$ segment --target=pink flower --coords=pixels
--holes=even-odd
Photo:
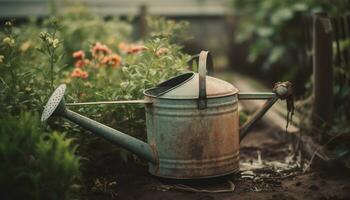
[[[83,68],[84,67],[88,64],[89,64],[89,60],[85,59],[83,60],[77,60],[75,63],[75,67],[79,68]]]
[[[84,71],[80,68],[75,68],[70,75],[71,77],[76,78],[81,78],[86,79],[88,77],[88,73],[85,71]]]
[[[93,57],[100,59],[105,56],[113,52],[105,45],[100,43],[101,42],[95,42],[97,43],[93,46],[91,50]]]
[[[115,68],[116,67],[120,65],[121,64],[121,60],[122,60],[120,56],[116,54],[111,54],[113,55],[109,55],[103,58],[101,62],[101,64],[107,65]]]
[[[129,44],[122,42],[120,44],[119,42],[118,48],[122,51],[129,54],[134,54],[138,53],[142,51],[148,50],[148,48],[143,45],[135,44]]]
[[[80,50],[73,53],[73,58],[78,59],[76,60],[81,60],[85,58],[85,54],[84,51]]]

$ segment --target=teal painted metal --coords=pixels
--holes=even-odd
[[[153,101],[153,105],[146,105],[147,136],[149,144],[155,149],[158,154],[158,165],[149,164],[149,172],[154,175],[167,178],[184,179],[206,178],[220,176],[238,171],[239,156],[238,113],[237,95],[235,94],[226,97],[207,99],[207,109],[198,109],[196,99],[179,100],[148,97]]]
[[[257,100],[262,99],[260,100],[275,98],[276,96],[276,94],[271,92],[239,92],[238,97],[239,100]]]
[[[119,131],[111,128],[107,126],[74,112],[69,110],[65,110],[67,111],[63,115],[64,117],[88,130],[113,143],[132,152],[142,158],[153,164],[157,163],[157,159],[150,145],[140,140]]]
[[[66,88],[67,87],[63,84],[56,89],[48,101],[42,114],[41,120],[43,121],[47,120],[50,116],[54,115],[64,117],[73,122],[77,124],[107,140],[128,150],[143,158],[152,163],[156,163],[157,159],[154,152],[148,144],[140,140],[123,133],[93,120],[67,109],[66,108],[64,97],[64,93]]]

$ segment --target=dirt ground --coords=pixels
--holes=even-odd
[[[112,154],[103,156],[86,172],[90,175],[86,182],[88,190],[85,199],[99,199],[103,200],[112,199],[121,199],[132,200],[136,199],[149,200],[168,199],[166,200],[191,199],[200,200],[233,199],[237,200],[244,199],[318,199],[320,200],[329,199],[335,200],[342,199],[350,199],[350,176],[346,172],[335,169],[318,170],[312,169],[304,173],[298,167],[300,161],[290,161],[292,151],[289,144],[281,142],[273,138],[271,132],[264,128],[258,128],[245,138],[241,145],[241,158],[240,163],[241,169],[239,174],[219,178],[196,181],[179,181],[160,179],[147,173],[147,167],[135,164],[126,164],[120,161],[120,158]],[[225,193],[213,193],[216,191],[232,188],[234,183],[234,191]],[[200,192],[197,190],[207,190],[207,192]],[[196,190],[195,192],[186,190]]]

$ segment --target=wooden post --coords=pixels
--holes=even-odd
[[[325,138],[324,134],[324,130],[330,127],[332,122],[333,106],[333,91],[332,50],[332,25],[329,18],[326,13],[321,12],[314,14],[313,19],[313,83],[313,96],[314,98],[312,114],[312,124],[314,128],[314,132],[318,133],[320,142],[324,142]]]
[[[142,5],[140,6],[139,23],[139,34],[140,38],[144,37],[146,35],[147,31],[147,18],[146,20],[147,12],[147,7],[146,5]]]

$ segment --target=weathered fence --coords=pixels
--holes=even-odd
[[[311,25],[308,30],[312,32],[312,36],[313,68],[313,99],[312,124],[320,135],[319,134],[319,139],[322,143],[325,139],[324,130],[327,130],[332,124],[334,116],[333,110],[345,109],[343,113],[349,118],[350,109],[348,100],[341,98],[345,97],[349,97],[349,94],[341,94],[344,93],[349,92],[350,84],[350,68],[349,64],[350,54],[350,14],[348,13],[340,16],[330,17],[324,13],[317,13],[313,15],[312,27]]]
[[[346,91],[350,92],[350,34],[350,12],[342,16],[332,18],[332,22],[334,29],[335,56],[334,57],[335,74],[334,78],[335,84],[339,86],[338,91]],[[347,117],[350,118],[350,104],[348,98],[347,102],[344,102],[346,107],[347,113]],[[337,105],[343,102],[336,102]]]
[[[231,1],[225,0],[147,0],[77,0],[73,1],[69,0],[0,0],[0,17],[17,17],[40,16],[48,16],[53,8],[54,6],[57,11],[60,11],[67,6],[78,3],[86,6],[95,14],[106,16],[131,16],[139,14],[139,8],[141,5],[145,5],[149,8],[148,12],[153,15],[172,16],[221,16],[228,12],[230,7],[228,6]]]

